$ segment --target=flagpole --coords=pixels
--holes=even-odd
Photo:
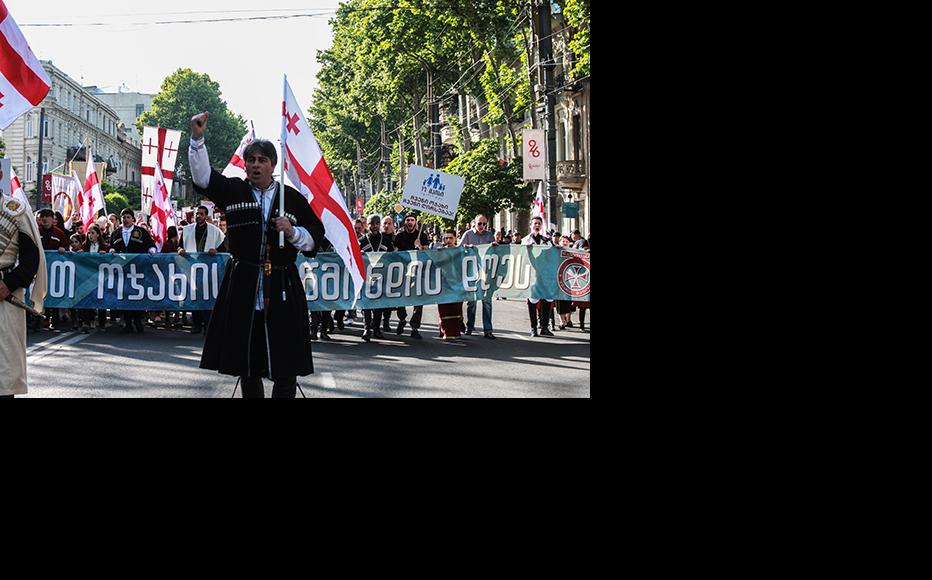
[[[279,194],[280,208],[279,217],[285,217],[285,188],[284,184],[285,170],[285,162],[287,155],[286,134],[284,129],[281,136],[281,163],[280,161],[281,173],[280,184],[279,188],[280,196]],[[287,98],[286,90],[287,84],[287,75],[285,75],[283,85],[283,103],[286,108]],[[279,234],[279,245],[280,249],[284,249],[285,245],[285,234],[283,230]],[[287,114],[286,109],[283,113]]]

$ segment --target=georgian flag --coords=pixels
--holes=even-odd
[[[26,195],[18,178],[11,167],[11,180],[12,198],[25,205],[30,214],[33,212],[31,205]],[[0,4],[2,4],[2,0],[0,0]]]
[[[96,170],[96,168],[90,148],[87,148],[86,161],[87,168],[83,191],[79,198],[80,215],[82,220],[83,233],[86,233],[90,226],[94,224],[99,211],[105,210],[105,205],[102,190]]]
[[[319,146],[285,77],[281,147],[283,168],[293,186],[307,198],[314,212],[321,220],[325,228],[325,235],[341,258],[354,283],[355,295],[357,300],[363,288],[366,272],[361,251],[350,214],[345,204],[343,196],[326,163]]]
[[[6,129],[21,116],[42,102],[50,90],[51,81],[41,64],[28,45],[18,26],[2,0],[0,0],[0,130]]]
[[[159,127],[147,127],[143,129],[141,182],[142,186],[142,212],[149,216],[154,198],[156,187],[154,167],[157,163],[161,168],[163,180],[167,189],[171,193],[175,176],[174,172],[182,136],[182,132]]]
[[[156,251],[161,252],[164,245],[167,239],[167,232],[168,228],[175,225],[174,218],[174,212],[170,197],[160,166],[157,161],[154,168],[155,190],[151,210],[151,215],[149,219],[152,233],[152,238],[156,246]]]
[[[536,197],[533,204],[531,217],[541,217],[545,225],[547,224],[546,211],[546,206],[544,200],[544,182],[541,181],[538,188]]]
[[[230,178],[235,178],[246,179],[247,177],[245,162],[243,158],[245,148],[256,139],[254,129],[251,128],[243,138],[237,150],[232,157],[228,165],[223,172],[223,175]]]

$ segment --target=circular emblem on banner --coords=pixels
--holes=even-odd
[[[65,222],[69,221],[73,212],[73,203],[71,198],[66,192],[58,192],[53,198],[52,208],[60,207],[62,210],[61,212]]]
[[[560,268],[558,274],[558,283],[562,291],[574,298],[579,298],[590,294],[590,268],[582,259],[575,257],[565,261]]]

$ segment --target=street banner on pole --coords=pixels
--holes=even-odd
[[[523,179],[526,181],[541,180],[546,180],[547,161],[546,158],[546,139],[544,130],[523,130]]]
[[[455,218],[458,207],[465,184],[465,178],[424,167],[411,164],[401,203],[405,207],[421,210],[426,213],[451,220]]]

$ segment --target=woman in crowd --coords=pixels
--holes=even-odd
[[[442,304],[438,305],[440,333],[443,340],[458,340],[466,328],[463,316],[463,302],[455,302],[457,303]],[[444,231],[443,243],[445,249],[456,248],[457,244],[457,236],[455,230]]]

